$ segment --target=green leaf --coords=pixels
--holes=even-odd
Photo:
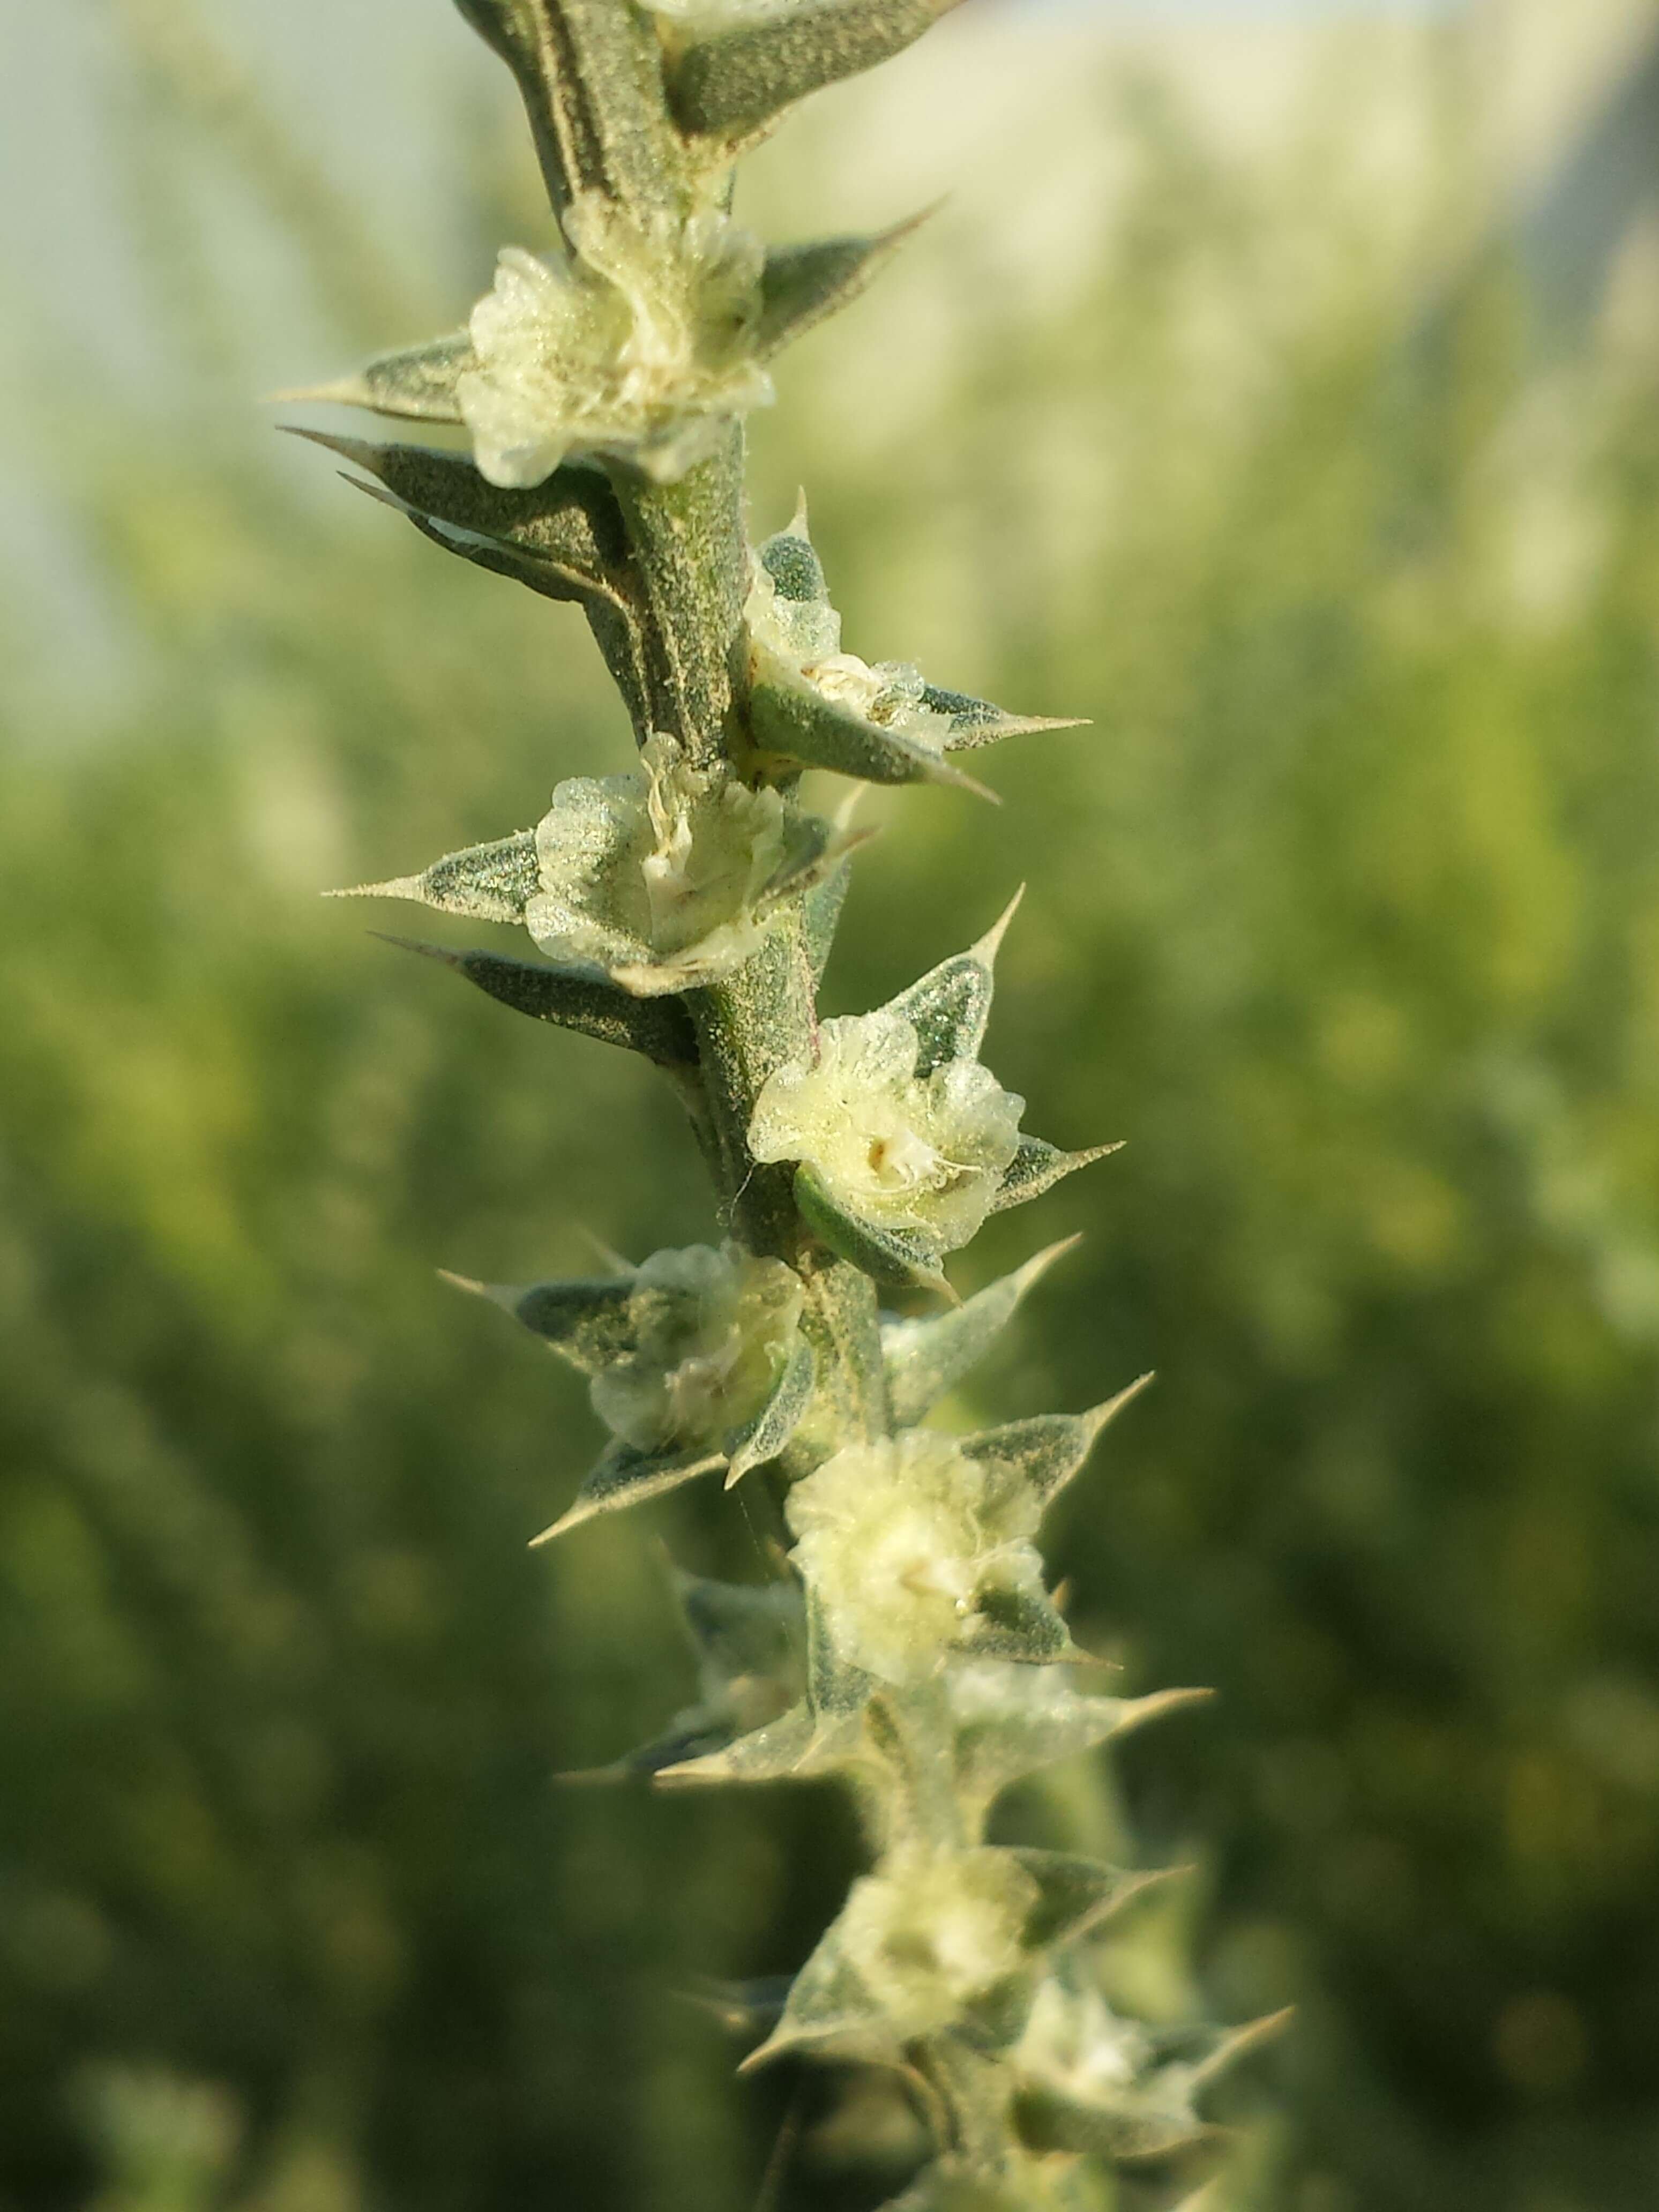
[[[939,1267],[943,1255],[937,1243],[919,1231],[881,1229],[855,1218],[838,1205],[811,1168],[799,1166],[794,1179],[795,1200],[806,1225],[824,1244],[876,1281],[896,1286],[925,1288],[953,1296]]]
[[[271,395],[276,403],[340,404],[394,417],[457,425],[463,421],[455,392],[460,376],[478,366],[470,335],[463,331],[375,358],[356,373],[319,386],[286,389]]]
[[[777,1456],[784,1449],[802,1419],[811,1399],[816,1378],[816,1364],[811,1345],[802,1340],[787,1362],[775,1389],[761,1413],[732,1441],[726,1487],[730,1488],[751,1469]]]
[[[860,1764],[856,1714],[823,1723],[803,1702],[764,1727],[739,1736],[724,1747],[658,1770],[657,1780],[664,1785],[763,1783],[816,1779],[830,1774],[846,1772]]]
[[[759,754],[799,767],[812,767],[884,786],[925,782],[950,785],[996,802],[994,794],[918,740],[866,719],[825,697],[775,654],[757,647],[756,673],[749,697],[752,740]]]
[[[949,957],[896,996],[886,1010],[908,1020],[916,1030],[920,1047],[915,1073],[924,1079],[948,1060],[978,1059],[993,1002],[994,962],[999,947],[1024,896],[1023,886],[991,929],[966,952]]]
[[[573,1504],[561,1517],[530,1540],[532,1548],[550,1541],[599,1515],[653,1499],[696,1477],[725,1466],[725,1455],[682,1451],[645,1453],[614,1439],[582,1484]]]
[[[468,557],[471,540],[523,556],[533,570],[544,567],[568,580],[568,597],[596,591],[616,599],[620,580],[631,581],[631,560],[621,512],[605,477],[597,469],[567,463],[533,489],[506,489],[489,484],[466,454],[409,445],[381,442],[283,426],[366,471],[390,493],[398,507],[444,545]],[[557,596],[547,582],[535,586]]]
[[[644,214],[668,201],[683,161],[664,111],[659,52],[648,19],[641,10],[611,0],[456,0],[461,15],[509,66],[523,97],[544,178],[555,210],[562,212],[577,193],[593,193]]]
[[[1074,1248],[1081,1238],[1074,1237],[1051,1245],[1013,1273],[988,1286],[959,1307],[939,1315],[916,1319],[886,1319],[882,1325],[884,1360],[893,1421],[897,1427],[912,1426],[954,1388],[992,1346],[1030,1290],[1057,1260]]]
[[[726,1683],[743,1677],[799,1678],[804,1663],[804,1613],[799,1587],[793,1579],[755,1583],[734,1583],[671,1569],[672,1586],[677,1608],[703,1674]]]
[[[599,1771],[563,1779],[599,1780],[652,1776],[722,1753],[734,1742],[769,1729],[799,1693],[804,1669],[803,1613],[799,1588],[792,1582],[738,1585],[685,1574],[670,1567],[674,1600],[697,1660],[700,1691],[697,1704],[677,1714],[665,1733]]]
[[[1092,2155],[1114,2162],[1137,2162],[1164,2159],[1216,2141],[1218,2131],[1173,2101],[1160,2103],[1149,2095],[1143,2100],[1132,2086],[1097,2102],[1084,2103],[1047,2091],[1024,2093],[1016,2106],[1020,2137],[1033,2149]]]
[[[988,1583],[975,1591],[972,1608],[958,1638],[957,1649],[978,1657],[1000,1659],[1023,1666],[1047,1666],[1083,1658],[1051,1599],[1035,1592]]]
[[[990,1525],[1004,1516],[1024,1525],[1031,1504],[1044,1510],[1085,1463],[1100,1434],[1117,1413],[1141,1393],[1154,1378],[1148,1372],[1111,1399],[1080,1415],[1052,1415],[1030,1418],[963,1438],[960,1448],[987,1471],[986,1516]]]
[[[921,215],[873,236],[839,238],[768,250],[762,282],[762,304],[754,335],[757,353],[762,360],[769,359],[818,322],[856,298],[927,217]]]
[[[944,740],[946,751],[976,750],[1012,736],[1088,726],[1086,718],[1023,716],[1012,714],[987,701],[929,684],[923,688],[921,703],[933,713],[949,719],[949,732]]]
[[[953,1754],[957,1794],[969,1820],[981,1821],[1001,1791],[1050,1764],[1082,1753],[1175,1711],[1209,1699],[1208,1691],[1176,1689],[1133,1699],[1079,1695],[1062,1669],[1010,1668],[982,1670],[957,1668],[952,1678],[952,1701],[956,1719]]]
[[[1166,2075],[1175,2072],[1171,2055],[1185,2071],[1189,2094],[1194,2100],[1240,2062],[1280,2038],[1295,2017],[1295,2007],[1288,2007],[1234,2027],[1219,2027],[1208,2024],[1158,2032],[1153,2039]]]
[[[1040,1196],[1067,1176],[1123,1148],[1121,1140],[1070,1153],[1060,1151],[1035,1137],[1021,1136],[1016,1157],[1006,1171],[990,1210],[996,1213]]]
[[[387,943],[438,961],[458,972],[494,1000],[521,1013],[604,1042],[636,1050],[662,1067],[676,1070],[695,1068],[697,1054],[696,1030],[679,1000],[670,998],[642,1000],[583,972],[507,957],[482,950],[457,951],[378,932]]]
[[[854,830],[817,816],[792,811],[787,826],[788,848],[776,872],[762,889],[755,904],[763,915],[794,898],[805,898],[834,878],[855,852],[878,835],[874,828]]]
[[[633,1273],[593,1280],[548,1281],[526,1286],[493,1285],[441,1270],[451,1285],[498,1305],[546,1342],[581,1374],[594,1375],[631,1348],[634,1335],[629,1305],[635,1287]]]
[[[827,607],[830,602],[826,575],[809,535],[804,491],[799,495],[796,513],[788,529],[769,537],[756,549],[757,556],[769,577],[778,598],[798,605],[810,604]]]
[[[500,922],[522,922],[528,901],[541,889],[535,830],[530,830],[447,855],[418,875],[348,888],[325,894],[335,897],[397,897],[416,902],[442,912]]]
[[[831,1927],[793,1982],[782,2015],[770,2036],[741,2063],[738,2073],[748,2073],[787,2054],[809,2049],[840,2058],[890,2063],[897,2054],[898,2044],[885,2009],[847,1957],[836,1929]]]
[[[1023,1932],[1023,1940],[1031,1950],[1052,1948],[1074,1941],[1091,1931],[1154,1887],[1164,1885],[1184,1869],[1124,1870],[1085,1856],[1033,1849],[1016,1849],[1012,1855],[1037,1883],[1039,1896]]]
[[[956,0],[805,0],[763,21],[697,39],[668,59],[666,78],[671,106],[682,128],[693,135],[757,130],[804,95],[878,64],[918,39]]]

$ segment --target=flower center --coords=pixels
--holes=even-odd
[[[866,1166],[879,1188],[885,1190],[908,1190],[939,1182],[950,1165],[938,1150],[909,1127],[902,1124],[872,1136],[866,1146]]]

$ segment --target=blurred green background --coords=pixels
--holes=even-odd
[[[1022,877],[1032,886],[1004,960],[991,1059],[1054,1141],[1130,1140],[1121,1157],[992,1229],[958,1270],[969,1287],[1079,1224],[1089,1235],[956,1420],[1085,1405],[1153,1364],[1162,1374],[1052,1528],[1082,1639],[1121,1659],[1127,1688],[1211,1682],[1219,1701],[1134,1741],[1118,1776],[1145,1857],[1198,1863],[1181,1907],[1146,1932],[1148,1985],[1234,2019],[1295,2001],[1249,2202],[1287,2212],[1645,2212],[1659,2201],[1659,415],[1651,11],[1519,5],[1311,23],[970,9],[877,80],[826,96],[753,164],[742,210],[775,237],[887,221],[961,180],[905,267],[782,366],[781,406],[754,426],[757,528],[777,527],[803,481],[853,649],[1091,727],[988,756],[1002,810],[931,792],[879,802],[829,984],[837,1010],[865,1007],[984,927]],[[313,896],[533,820],[556,777],[623,764],[629,740],[578,617],[445,559],[270,430],[250,397],[459,319],[502,238],[546,241],[507,88],[445,6],[78,1],[14,22],[3,349],[0,1027],[0,2206],[124,2212],[730,2212],[752,2203],[790,2084],[732,2085],[732,2045],[679,1991],[799,1963],[857,1863],[848,1823],[814,1790],[727,1801],[555,1786],[651,1734],[692,1692],[661,1565],[761,1572],[742,1504],[700,1489],[531,1556],[596,1444],[580,1387],[433,1270],[510,1280],[589,1265],[586,1232],[635,1256],[714,1230],[678,1109],[641,1066],[518,1019],[367,938],[363,915]],[[821,2134],[799,2151],[781,2203],[843,2211],[882,2193]],[[1035,1834],[1116,1820],[1082,1773],[1016,1811]]]

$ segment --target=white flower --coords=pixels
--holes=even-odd
[[[846,1447],[791,1489],[785,1510],[797,1543],[793,1555],[804,1581],[819,1601],[831,1640],[842,1661],[899,1684],[934,1670],[947,1647],[973,1642],[980,1595],[991,1589],[1042,1595],[1042,1560],[1030,1540],[1041,1512],[1035,1497],[1013,1494],[991,1504],[984,1469],[945,1435],[913,1429],[895,1438]]]
[[[602,778],[574,778],[559,785],[536,834],[541,889],[526,904],[525,922],[540,950],[566,963],[597,969],[638,996],[682,990],[731,968],[756,951],[765,927],[761,896],[786,866],[790,841],[782,797],[774,790],[752,791],[721,765],[692,766],[672,738],[659,736],[647,741],[641,770]]]
[[[720,1445],[754,1419],[771,1397],[794,1344],[803,1293],[799,1278],[781,1261],[753,1258],[730,1243],[719,1249],[703,1246],[659,1251],[638,1269],[628,1307],[632,1349],[596,1373],[590,1386],[594,1408],[614,1434],[641,1451]]]
[[[765,253],[758,240],[718,212],[697,213],[682,224],[664,216],[643,229],[599,199],[578,198],[564,218],[572,253],[541,258],[514,246],[501,250],[494,289],[474,309],[469,328],[477,365],[459,377],[455,393],[481,474],[504,489],[540,484],[572,451],[628,458],[661,482],[677,477],[712,449],[723,422],[771,398],[771,384],[750,350]]]
[[[1039,1893],[1034,1879],[1011,1855],[991,1848],[945,1855],[895,1855],[880,1873],[856,1881],[833,1931],[842,1956],[880,2005],[896,2039],[907,2042],[947,2027],[959,2018],[964,2008],[1022,1971],[1027,1960],[1020,1937]]]
[[[941,752],[952,728],[950,716],[924,704],[925,679],[917,667],[903,663],[869,664],[842,648],[842,620],[821,584],[807,596],[792,597],[783,591],[761,554],[751,554],[750,587],[744,617],[763,670],[770,660],[775,681],[778,669],[801,680],[827,702]],[[818,577],[803,519],[798,518],[790,532],[769,542],[769,552],[793,540]]]
[[[1050,1978],[1039,1986],[1013,2061],[1026,2079],[1082,2104],[1113,2101],[1136,2081],[1152,2060],[1152,2047],[1143,2031],[1115,2014],[1097,1990],[1071,1990]]]
[[[921,1048],[915,1027],[902,1016],[885,1009],[864,1016],[830,1019],[821,1025],[816,1063],[787,1066],[770,1077],[757,1098],[749,1132],[750,1148],[760,1161],[796,1160],[811,1167],[829,1196],[849,1215],[874,1227],[921,1233],[942,1253],[966,1244],[982,1224],[1017,1150],[1024,1099],[1002,1089],[989,1071],[975,1060],[947,1060],[924,1077],[916,1073]]]

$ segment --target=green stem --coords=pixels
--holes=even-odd
[[[727,750],[728,725],[741,672],[738,662],[748,564],[742,514],[744,440],[740,425],[726,429],[720,450],[675,483],[659,486],[618,467],[611,477],[642,583],[648,709],[653,730],[676,737],[694,757],[706,759]]]

